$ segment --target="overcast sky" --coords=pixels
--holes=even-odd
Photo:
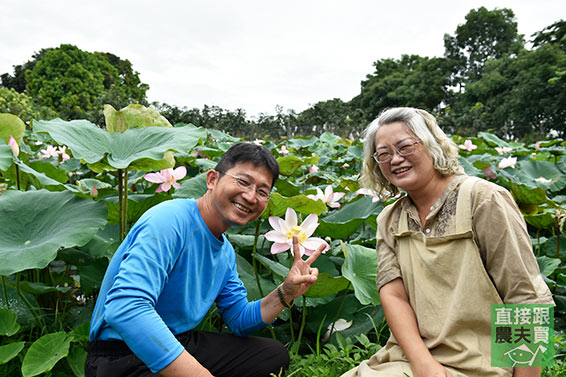
[[[190,0],[132,1],[110,0],[84,1],[54,0],[1,0],[0,9],[0,73],[13,72],[13,66],[24,63],[41,48],[56,47],[63,43],[77,45],[81,50],[108,52],[129,60],[140,74],[141,80],[149,85],[148,99],[188,108],[215,105],[232,110],[243,108],[250,117],[261,112],[275,114],[276,104],[299,112],[319,101],[337,98],[347,101],[359,93],[361,80],[373,71],[372,62],[384,58],[398,58],[405,53],[431,57],[444,55],[443,34],[448,33],[453,35],[457,26],[465,22],[465,16],[470,10],[483,6],[491,10],[495,8],[510,8],[514,11],[520,32],[528,40],[531,34],[559,20],[566,18],[565,0],[453,0],[405,1],[333,0],[239,1]]]

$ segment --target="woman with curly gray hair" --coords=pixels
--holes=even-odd
[[[365,131],[364,160],[361,184],[374,191],[383,199],[406,193],[403,197],[385,208],[378,217],[377,252],[379,261],[377,286],[391,335],[386,345],[371,358],[342,377],[405,376],[481,377],[510,376],[540,376],[540,368],[503,368],[491,366],[491,304],[553,304],[552,296],[540,274],[523,217],[510,194],[502,187],[481,179],[465,175],[458,161],[458,149],[439,127],[434,117],[424,110],[412,108],[392,108],[383,112]]]

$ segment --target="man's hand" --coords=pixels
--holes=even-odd
[[[310,267],[325,249],[327,245],[323,243],[305,260],[302,259],[299,246],[298,237],[294,235],[293,240],[293,253],[294,259],[293,264],[282,286],[282,292],[287,302],[290,302],[303,294],[317,281],[319,272],[317,268]]]

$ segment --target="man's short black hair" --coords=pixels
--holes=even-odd
[[[225,172],[233,167],[237,164],[250,162],[257,167],[265,167],[272,173],[272,188],[275,184],[279,175],[279,167],[277,161],[269,150],[263,146],[250,143],[242,143],[244,142],[235,144],[227,150],[214,169],[220,172]]]

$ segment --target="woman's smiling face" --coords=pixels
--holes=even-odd
[[[406,125],[400,122],[395,122],[390,124],[382,125],[375,134],[376,148],[377,153],[385,151],[391,154],[391,161],[378,164],[380,170],[384,177],[394,185],[405,191],[411,196],[419,193],[419,190],[424,189],[430,181],[438,177],[438,173],[434,168],[433,161],[415,135],[409,129]],[[402,156],[397,152],[397,148],[401,146],[409,145],[416,142],[414,145],[415,150],[413,154]]]

